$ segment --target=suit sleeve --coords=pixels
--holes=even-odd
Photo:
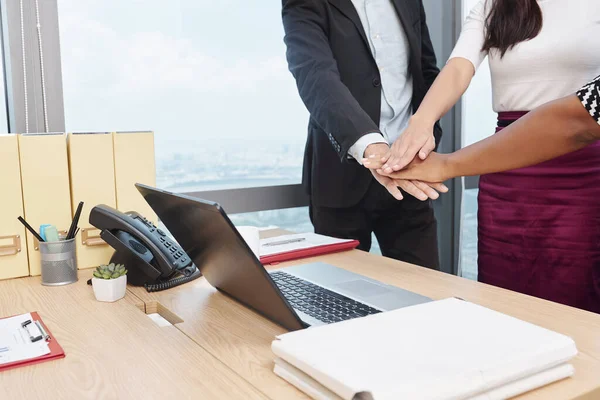
[[[437,65],[437,61],[434,49],[431,40],[426,20],[426,16],[422,1],[420,2],[421,14],[421,35],[422,39],[421,48],[421,57],[422,71],[425,83],[425,89],[428,91],[440,72],[440,71]],[[441,124],[438,120],[434,126],[434,134],[436,145],[436,151],[441,140],[442,134]]]
[[[346,86],[341,80],[337,65],[328,41],[326,15],[322,0],[282,0],[282,17],[285,34],[284,41],[287,47],[286,55],[289,69],[296,81],[299,93],[313,120],[324,130],[338,155],[343,162],[347,159],[349,149],[363,136],[369,133],[380,133],[379,128],[362,108]]]

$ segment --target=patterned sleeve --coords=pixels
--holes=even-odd
[[[600,124],[600,75],[596,79],[586,85],[577,92],[577,96],[593,118]]]

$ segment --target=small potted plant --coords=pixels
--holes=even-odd
[[[124,266],[125,265],[112,263],[108,265],[102,265],[96,268],[93,273],[92,284],[95,296],[98,301],[109,302],[114,302],[124,297],[126,292],[127,272]]]

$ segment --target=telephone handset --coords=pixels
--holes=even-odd
[[[190,281],[201,276],[200,272],[186,253],[177,243],[164,232],[138,213],[134,212],[123,213],[111,207],[104,205],[98,205],[91,210],[89,220],[90,224],[101,230],[100,237],[116,250],[109,262],[124,264],[128,271],[128,283],[135,286],[144,286],[149,292],[167,289]]]

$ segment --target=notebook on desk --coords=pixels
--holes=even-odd
[[[272,349],[275,355],[275,373],[315,399],[450,399],[506,399],[571,376],[575,372],[569,362],[577,353],[576,345],[571,338],[474,304],[456,299],[447,299],[420,304],[351,320],[281,335],[273,342]]]
[[[327,254],[348,250],[356,248],[359,244],[358,240],[344,239],[340,239],[312,233],[302,233],[279,236],[260,240],[260,261],[264,265]]]

